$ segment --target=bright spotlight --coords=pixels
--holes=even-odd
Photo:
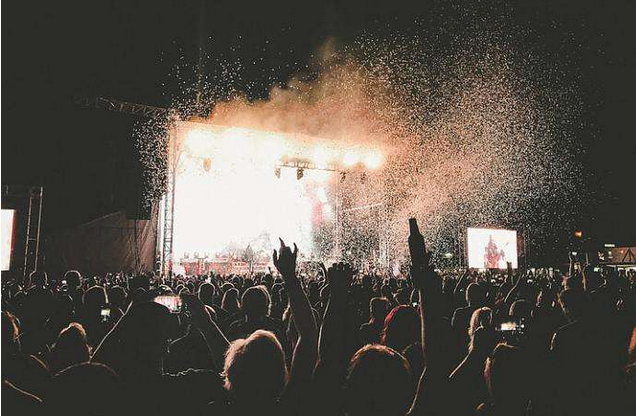
[[[377,151],[372,151],[374,152],[371,152],[365,157],[364,162],[365,166],[369,169],[377,169],[382,165],[383,159],[382,155],[381,153]]]
[[[359,159],[358,155],[355,151],[351,150],[346,152],[344,156],[343,161],[344,166],[349,167],[350,167],[358,163]]]
[[[299,180],[303,178],[304,174],[304,169],[302,168],[298,168],[297,171],[297,180]]]

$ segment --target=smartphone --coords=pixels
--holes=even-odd
[[[521,322],[509,321],[508,322],[504,322],[500,324],[497,328],[498,331],[503,333],[518,334],[523,334],[525,330],[525,323]]]
[[[154,299],[155,302],[167,307],[170,312],[176,314],[181,313],[182,309],[182,300],[180,296],[173,294],[168,295],[164,295],[158,296]]]
[[[105,323],[110,321],[111,308],[102,308],[100,313],[102,322],[104,322]]]

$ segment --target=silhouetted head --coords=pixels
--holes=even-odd
[[[221,292],[224,294],[229,290],[235,287],[234,286],[232,283],[226,282],[221,287]]]
[[[387,299],[379,297],[375,297],[370,300],[370,321],[374,323],[375,322],[383,322],[386,318],[389,308],[389,303]]]
[[[116,368],[121,375],[123,371],[154,373],[161,373],[163,360],[167,352],[172,326],[172,319],[171,315],[166,307],[155,302],[138,302],[131,305],[126,314],[119,323],[122,352],[121,356],[123,368]]]
[[[402,351],[407,347],[412,344],[419,342],[420,334],[420,320],[418,312],[412,306],[400,305],[392,309],[385,320],[382,340],[382,344],[392,348],[398,351]]]
[[[50,385],[50,392],[47,396],[48,413],[53,414],[76,415],[116,415],[121,413],[123,402],[121,398],[122,392],[118,377],[113,370],[103,364],[89,363],[82,363],[67,368],[55,375],[52,379]]]
[[[481,327],[486,328],[492,328],[492,310],[487,307],[482,307],[475,310],[472,314],[469,327],[468,332],[469,337],[472,338],[474,333],[477,329]]]
[[[510,307],[509,312],[510,317],[514,320],[527,319],[531,317],[532,310],[533,308],[531,303],[523,299],[519,299],[514,302]]]
[[[36,270],[32,272],[31,271],[29,279],[31,283],[31,285],[35,286],[42,287],[46,286],[48,283],[48,276],[46,272],[42,270]]]
[[[224,292],[221,308],[229,312],[233,313],[238,311],[240,307],[238,297],[239,299],[239,291],[231,286],[225,293]]]
[[[68,288],[70,289],[74,289],[78,288],[81,285],[82,277],[78,270],[68,270],[64,275],[64,280],[66,280]]]
[[[270,306],[270,298],[265,286],[252,286],[245,291],[241,299],[241,308],[248,318],[249,319],[261,319],[268,315]]]
[[[209,283],[203,283],[199,288],[198,292],[198,296],[202,303],[208,305],[212,305],[214,300],[215,290],[213,285]]]
[[[123,310],[126,302],[126,298],[127,294],[124,288],[120,286],[112,286],[108,291],[108,299],[110,303],[113,307],[119,308]]]
[[[402,305],[406,305],[410,303],[411,295],[411,290],[410,290],[406,288],[401,288],[397,290],[396,298],[397,302]]]
[[[471,283],[466,290],[466,301],[469,306],[478,307],[482,306],[485,302],[486,298],[486,294],[483,288],[479,285],[475,283]]]
[[[100,286],[93,286],[84,293],[83,298],[83,303],[85,308],[89,310],[96,310],[101,308],[108,303],[108,300],[106,292],[104,288]]]
[[[226,353],[223,375],[225,379],[225,388],[233,397],[241,401],[252,400],[257,402],[273,400],[281,394],[286,385],[288,376],[284,352],[281,345],[272,332],[258,330],[245,339],[239,339],[231,343]]]
[[[523,354],[522,350],[516,347],[505,344],[500,344],[495,347],[491,357],[487,359],[486,366],[484,373],[486,381],[492,400],[494,404],[500,404],[505,403],[523,406],[527,402],[530,395],[529,389],[530,385],[530,377],[527,357]]]
[[[53,347],[53,353],[55,357],[55,366],[54,371],[59,371],[72,365],[87,362],[90,358],[90,348],[87,339],[85,330],[81,324],[74,322],[61,331]]]
[[[475,353],[481,356],[485,357],[491,354],[496,345],[497,339],[496,333],[492,327],[477,327],[473,333],[470,341],[469,350],[471,353]]]
[[[414,396],[414,385],[409,364],[405,358],[394,350],[388,347],[375,344],[376,345],[366,345],[356,352],[350,361],[345,384],[345,405],[347,414],[351,416],[401,416],[406,414]]]
[[[555,296],[554,292],[548,289],[544,288],[538,293],[537,299],[536,306],[542,308],[549,308],[552,306]]]
[[[573,321],[581,318],[585,311],[588,300],[586,294],[582,291],[574,289],[567,289],[559,294],[559,303],[564,313],[568,320]]]

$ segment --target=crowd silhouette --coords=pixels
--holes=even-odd
[[[497,271],[456,270],[436,271],[414,221],[409,239],[411,271],[402,277],[357,272],[347,264],[322,265],[317,273],[297,273],[298,249],[281,243],[272,258],[277,272],[246,276],[129,276],[121,272],[88,278],[73,270],[52,282],[44,271],[34,271],[25,282],[4,282],[2,308],[2,409],[22,414],[107,415],[342,415],[359,416],[388,415],[636,415],[636,273],[577,264],[572,257],[567,273],[513,270]],[[156,300],[159,295],[179,299],[174,308]]]

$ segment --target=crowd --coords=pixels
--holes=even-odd
[[[435,271],[422,239],[409,239],[412,266],[408,275],[398,277],[359,273],[341,262],[312,275],[297,273],[297,249],[282,245],[273,255],[276,272],[251,276],[128,276],[122,273],[85,277],[73,269],[54,281],[43,270],[32,272],[26,282],[4,284],[2,302],[2,409],[28,414],[103,415],[179,414],[188,415],[408,415],[636,415],[636,274],[572,262],[565,274],[522,271],[480,272],[473,270]],[[160,300],[173,299],[172,305]]]

